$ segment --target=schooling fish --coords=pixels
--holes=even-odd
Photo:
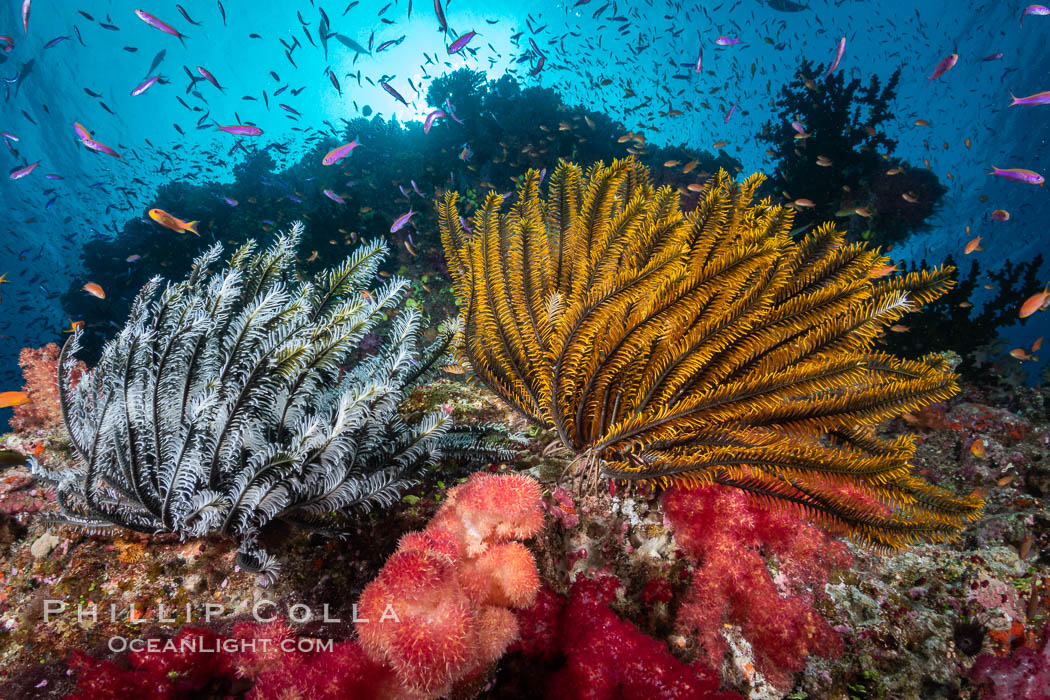
[[[993,171],[987,174],[998,175],[1002,177],[1024,183],[1042,186],[1044,183],[1044,177],[1038,173],[1030,170],[1016,168],[1010,169],[1001,169],[997,168],[993,165]]]
[[[65,40],[68,40],[72,37],[65,35],[59,36],[51,40],[43,47],[45,50],[53,47]]]
[[[159,80],[161,76],[155,76],[144,81],[135,87],[131,93],[131,96],[137,96],[143,93],[155,84]]]
[[[715,43],[720,46],[729,46],[739,44],[740,40],[732,37],[726,36],[721,36],[716,39]]]
[[[237,125],[222,126],[217,125],[218,129],[227,133],[238,135],[257,136],[262,134],[264,132],[259,128],[254,126],[237,124]]]
[[[197,71],[209,82],[222,92],[224,92],[224,88],[219,84],[213,74],[209,71],[201,66],[197,66]]]
[[[157,18],[144,10],[136,9],[135,14],[144,22],[148,25],[178,38],[184,45],[184,39],[187,37],[179,32],[170,25]]]
[[[27,35],[28,32],[28,23],[30,14],[31,0],[23,0],[21,11],[22,21],[23,19],[24,30]]]
[[[1021,16],[1019,26],[1023,27],[1023,20],[1026,15],[1044,16],[1050,15],[1050,8],[1042,5],[1030,5],[1024,9]],[[439,0],[435,0],[436,3]],[[25,8],[24,13],[25,15]]]
[[[166,54],[166,49],[163,49],[157,53],[153,59],[149,68],[146,72],[146,75],[153,73],[163,60]]]
[[[402,215],[394,221],[390,229],[390,233],[394,233],[398,231],[406,225],[407,225],[416,212],[410,211]]]
[[[1023,304],[1019,313],[1019,318],[1025,318],[1032,315],[1037,311],[1045,308],[1050,302],[1050,284],[1042,290],[1044,291],[1035,294],[1028,298]]]
[[[443,118],[447,116],[443,110],[438,109],[433,111],[426,116],[424,123],[424,133],[428,134],[433,125],[434,121],[439,118]]]
[[[838,43],[834,60],[832,64],[824,76],[826,79],[837,68],[843,56],[846,44],[846,37],[841,37]]]
[[[1011,93],[1010,94],[1013,101],[1009,106],[1022,105],[1045,105],[1050,104],[1050,91],[1045,91],[1026,97],[1018,98]]]
[[[333,201],[340,204],[345,204],[345,200],[333,191],[330,189],[324,189],[322,193]]]
[[[28,175],[38,166],[39,162],[35,162],[23,168],[10,172],[10,179],[15,180],[20,179]]]
[[[446,18],[442,7],[441,0],[434,0],[433,2],[436,15],[439,22],[439,28],[443,33],[447,33],[448,29]]]
[[[348,155],[350,155],[354,149],[360,145],[357,139],[331,150],[325,155],[322,161],[322,165],[329,166],[338,162]]]
[[[475,31],[471,31],[456,39],[453,43],[446,48],[449,55],[452,55],[462,51],[477,33]]]
[[[196,26],[201,26],[200,23],[194,21],[190,17],[185,9],[180,5],[176,5],[176,8],[184,18],[190,23]]]
[[[384,81],[380,81],[380,86],[387,92],[397,100],[407,107],[408,106],[406,101],[400,93],[388,83]]]
[[[933,73],[928,77],[928,81],[931,81],[941,76],[955,66],[958,60],[958,54],[953,53],[942,60],[936,67]]]
[[[149,209],[148,214],[150,218],[165,227],[176,232],[181,233],[189,231],[195,235],[199,236],[197,229],[198,221],[193,221],[187,222],[180,219],[159,208]]]
[[[105,293],[102,287],[96,283],[92,282],[88,282],[81,288],[90,295],[103,300],[106,298]]]

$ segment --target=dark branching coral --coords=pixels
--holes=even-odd
[[[197,259],[187,280],[162,288],[157,276],[136,297],[126,326],[105,347],[98,365],[71,390],[68,385],[80,333],[71,336],[61,354],[60,403],[80,464],[73,470],[53,471],[34,463],[33,474],[55,483],[64,523],[90,528],[120,526],[143,532],[173,532],[189,538],[218,532],[240,538],[239,563],[247,569],[275,574],[275,559],[256,545],[261,529],[274,520],[337,534],[340,515],[391,503],[411,484],[417,472],[440,453],[442,437],[450,430],[448,417],[437,411],[410,425],[398,415],[398,401],[446,350],[455,329],[447,327],[420,360],[415,350],[419,314],[410,308],[398,314],[377,354],[353,360],[362,336],[398,304],[406,282],[398,277],[370,293],[362,286],[373,278],[385,252],[381,242],[362,246],[342,264],[309,280],[296,279],[293,264],[303,225],[297,224],[269,249],[256,253],[253,240],[236,250],[222,274],[208,272],[222,251],[217,244]]]
[[[848,80],[842,70],[817,80],[824,68],[803,60],[796,78],[785,84],[776,100],[779,113],[764,126],[760,138],[770,143],[777,162],[772,182],[778,192],[787,192],[791,199],[808,198],[817,206],[797,213],[794,225],[818,224],[838,214],[853,238],[863,238],[881,244],[899,241],[926,227],[926,221],[936,210],[947,190],[930,170],[907,168],[893,156],[897,143],[885,134],[885,125],[893,120],[892,106],[901,72],[897,71],[884,83],[874,74],[865,86],[859,78]],[[795,121],[803,123],[807,135],[803,139],[791,125]],[[871,217],[848,214],[859,206],[870,211]],[[830,167],[818,164],[818,155],[831,160]]]
[[[955,496],[910,475],[908,462],[916,446],[907,436],[885,441],[873,427],[884,419],[948,397],[957,390],[956,377],[936,355],[910,362],[870,349],[881,329],[944,292],[952,284],[947,269],[872,280],[871,271],[887,260],[864,244],[847,244],[832,225],[823,225],[797,243],[789,237],[793,214],[767,200],[751,203],[761,175],[737,184],[723,171],[714,179],[695,211],[683,215],[674,190],[650,187],[646,169],[629,159],[583,171],[574,165],[562,163],[551,177],[547,200],[540,199],[538,172],[530,171],[523,180],[510,213],[501,212],[502,197],[492,193],[473,218],[473,234],[462,228],[453,192],[438,207],[439,221],[466,333],[462,353],[484,383],[531,419],[554,427],[584,473],[595,473],[599,465],[613,479],[725,484],[738,487],[770,503],[789,507],[877,546],[896,547],[915,540],[946,540],[980,512],[980,499]]]

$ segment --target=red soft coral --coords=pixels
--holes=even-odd
[[[523,636],[511,649],[524,653],[525,657],[546,663],[562,658],[564,665],[547,679],[545,697],[561,700],[699,700],[706,698],[727,700],[740,697],[733,693],[718,693],[719,680],[714,672],[700,665],[688,665],[672,656],[664,644],[642,633],[631,623],[620,618],[608,605],[616,598],[620,582],[615,577],[605,576],[595,579],[579,578],[573,586],[567,603],[547,589],[542,590],[533,605],[518,613]]]
[[[807,656],[819,650],[823,656],[837,656],[842,650],[841,640],[811,605],[815,596],[820,594],[831,570],[850,565],[851,559],[844,545],[820,530],[786,513],[769,511],[737,490],[714,485],[690,489],[672,488],[665,493],[662,506],[678,543],[699,565],[692,578],[692,587],[676,621],[679,628],[696,636],[707,664],[718,668],[728,645],[721,633],[725,624],[738,625],[754,650],[756,666],[773,685],[789,688],[791,672],[803,669]],[[776,557],[782,591],[771,577],[765,559],[770,553]]]
[[[52,343],[39,349],[23,348],[19,356],[19,364],[22,368],[25,381],[24,391],[30,399],[28,403],[14,407],[14,415],[10,422],[10,426],[14,432],[40,428],[49,429],[61,427],[62,419],[57,380],[57,363],[60,351],[56,344]],[[86,369],[83,362],[78,362],[73,371],[73,386]]]

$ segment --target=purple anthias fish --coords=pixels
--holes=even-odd
[[[452,44],[447,47],[447,51],[449,55],[456,54],[466,47],[467,45],[477,33],[475,31],[471,31],[457,38]]]
[[[738,105],[736,102],[731,107],[726,115],[724,122],[728,123],[731,117]]]
[[[415,212],[411,211],[397,218],[393,223],[390,229],[390,233],[394,233],[398,231],[408,223]]]
[[[85,146],[91,150],[115,157],[119,159],[122,157],[110,147],[106,145],[88,138],[81,141]]]
[[[279,107],[292,114],[298,116],[302,116],[299,112],[293,108],[283,103],[279,103]]]
[[[699,48],[698,55],[694,69],[695,73],[699,74],[702,72],[703,60],[703,47],[702,44]]]
[[[348,143],[331,150],[325,155],[322,161],[322,165],[329,166],[335,164],[351,153],[359,144],[356,138]]]
[[[999,169],[993,165],[993,170],[990,174],[998,175],[1005,178],[1024,183],[1042,186],[1044,183],[1044,177],[1038,173],[1033,171],[1019,168],[1005,169]]]
[[[1004,54],[1001,52],[997,52],[984,57],[982,60],[986,62],[996,60],[1002,59]]]
[[[448,117],[449,116],[455,121],[460,124],[464,123],[457,117],[451,104],[447,97],[444,106],[446,109]]]
[[[190,23],[196,26],[201,26],[199,22],[195,22],[195,21],[191,19],[186,10],[180,5],[176,5],[176,8],[184,18]]]
[[[65,40],[68,40],[72,37],[63,35],[64,36],[59,36],[51,40],[43,47],[45,50],[53,47]]]
[[[824,76],[826,78],[836,70],[844,54],[846,43],[846,37],[841,37],[837,45],[835,58],[832,64]]]
[[[443,110],[437,109],[427,115],[424,122],[424,133],[428,134],[433,125],[434,121],[439,118],[443,118],[448,115]]]
[[[18,142],[21,139],[15,135],[9,132],[0,132],[0,136],[10,141]]]
[[[131,96],[137,96],[143,93],[155,84],[159,80],[161,76],[157,75],[144,81],[135,87],[131,93]]]
[[[723,35],[716,39],[715,43],[720,46],[729,46],[739,44],[740,40],[735,38]]]
[[[216,127],[222,131],[235,135],[256,136],[260,135],[264,132],[260,128],[249,125],[237,125],[221,126],[222,125]]]
[[[461,215],[459,217],[459,222],[463,229],[469,233],[472,233],[472,229],[469,224],[467,220]]]
[[[1028,15],[1045,16],[1050,15],[1050,8],[1042,5],[1031,5],[1026,7],[1022,13],[1020,20],[1019,25],[1023,27],[1023,18]]]
[[[413,189],[418,195],[422,197],[424,196],[417,185],[414,180],[410,180],[410,183]]]
[[[345,204],[345,200],[333,191],[329,189],[324,189],[322,193],[329,198],[337,203],[341,204]]]
[[[222,92],[224,92],[224,88],[219,84],[217,80],[211,72],[201,66],[197,66],[197,71],[209,82]]]
[[[14,47],[14,41],[12,37],[8,35],[0,35],[0,46],[6,53],[10,53]]]
[[[955,66],[958,60],[958,54],[953,53],[942,60],[936,67],[933,73],[928,77],[928,81],[931,81],[941,76]]]
[[[1010,95],[1013,101],[1010,106],[1019,105],[1045,105],[1050,104],[1050,91],[1045,91],[1030,96],[1019,98],[1010,93]]]
[[[35,162],[23,168],[14,171],[10,173],[10,179],[16,180],[24,177],[30,174],[39,164],[39,162]]]
[[[21,11],[22,21],[23,19],[24,30],[27,35],[28,32],[28,23],[30,14],[31,4],[31,0],[23,0]]]
[[[136,9],[134,12],[140,19],[148,25],[178,38],[183,44],[186,36],[179,32],[170,25],[157,18],[144,10]]]
[[[380,84],[381,87],[398,101],[402,103],[404,106],[408,106],[407,102],[402,95],[385,81],[381,81]]]
[[[238,205],[238,201],[234,199],[224,196],[223,195],[223,200],[230,206],[234,207]]]

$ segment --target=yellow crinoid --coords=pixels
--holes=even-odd
[[[792,212],[768,200],[752,201],[763,177],[756,174],[737,184],[725,171],[712,178],[694,212],[682,213],[675,189],[651,187],[646,168],[630,158],[586,170],[562,162],[551,176],[546,199],[541,197],[539,172],[527,172],[507,213],[501,196],[491,192],[466,230],[457,211],[457,194],[448,192],[438,206],[442,238],[464,322],[463,358],[489,388],[533,420],[553,428],[578,461],[614,479],[672,483],[719,483],[736,487],[881,548],[948,539],[980,515],[982,500],[954,495],[909,474],[914,440],[878,437],[874,426],[887,419],[955,394],[957,378],[937,355],[910,362],[873,349],[873,340],[900,317],[939,296],[952,285],[949,268],[878,278],[887,261],[875,248],[849,243],[829,223],[795,241],[790,234]]]

